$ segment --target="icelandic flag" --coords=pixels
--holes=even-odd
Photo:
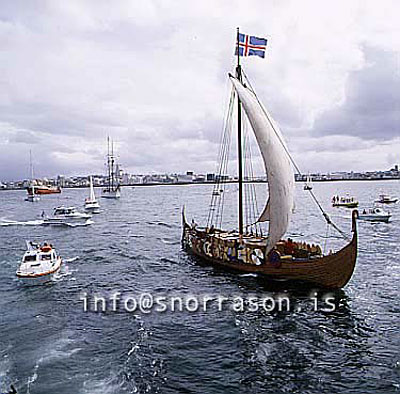
[[[250,36],[245,34],[239,33],[238,38],[239,42],[237,44],[236,48],[235,55],[237,55],[239,49],[239,56],[258,56],[264,58],[267,44],[267,39],[255,37],[256,36]]]

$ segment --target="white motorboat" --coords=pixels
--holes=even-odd
[[[387,204],[395,203],[399,200],[397,198],[393,198],[386,194],[380,194],[379,197],[379,199],[375,201],[376,203]]]
[[[16,273],[17,277],[23,279],[25,283],[32,283],[38,281],[42,282],[50,280],[57,271],[61,268],[62,262],[62,258],[58,256],[56,251],[51,244],[45,243],[41,245],[37,243],[27,241],[27,250],[24,254],[22,261]]]
[[[90,219],[92,215],[85,213],[79,212],[74,206],[68,207],[61,206],[54,208],[53,217],[47,217],[43,211],[42,216],[44,219],[43,224],[48,225],[68,225],[76,223],[81,223],[86,221]]]
[[[378,207],[374,207],[367,210],[365,209],[361,212],[359,212],[358,217],[358,219],[373,222],[389,222],[391,215],[390,213],[385,211]]]
[[[99,213],[100,205],[95,196],[92,178],[92,176],[89,177],[90,185],[90,190],[89,197],[85,199],[85,201],[84,208],[86,212],[97,213]]]
[[[101,196],[103,198],[113,199],[117,199],[121,197],[120,187],[118,179],[116,159],[114,155],[113,142],[111,142],[111,152],[110,149],[110,140],[108,136],[107,143],[108,141],[107,165],[107,185],[105,189],[103,189]]]

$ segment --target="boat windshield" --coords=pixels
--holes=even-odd
[[[50,253],[48,254],[41,254],[40,256],[40,260],[44,261],[48,261],[52,259],[52,255]]]
[[[25,255],[24,261],[27,262],[36,261],[36,255],[27,255],[26,257]]]
[[[62,215],[75,213],[76,209],[75,207],[59,207],[54,209],[54,215]]]

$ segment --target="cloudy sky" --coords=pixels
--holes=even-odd
[[[299,167],[304,171],[326,171],[387,169],[400,162],[400,3],[396,1],[312,1],[262,0],[256,1],[208,0],[204,1],[108,0],[29,1],[3,0],[0,7],[0,180],[20,179],[28,177],[30,148],[34,156],[35,176],[78,175],[103,172],[108,133],[116,142],[119,159],[125,169],[132,173],[214,171],[229,89],[227,73],[233,69],[235,30],[239,25],[242,32],[269,38],[267,59],[252,57],[244,59],[243,64],[260,98],[280,125]]]

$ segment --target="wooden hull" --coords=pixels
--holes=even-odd
[[[219,252],[220,257],[213,256],[212,249],[207,245],[213,245],[213,235],[196,229],[187,224],[185,218],[182,241],[184,246],[188,251],[209,262],[214,265],[223,267],[233,270],[248,273],[255,273],[264,275],[271,279],[275,279],[298,280],[312,283],[321,287],[334,289],[344,287],[351,278],[355,267],[357,255],[357,240],[356,217],[357,211],[354,211],[352,220],[353,230],[352,240],[343,248],[337,252],[327,256],[299,261],[289,261],[281,260],[278,266],[269,262],[264,259],[259,265],[253,264],[253,261],[249,259],[250,262],[244,262],[238,259],[227,259],[225,254]]]

